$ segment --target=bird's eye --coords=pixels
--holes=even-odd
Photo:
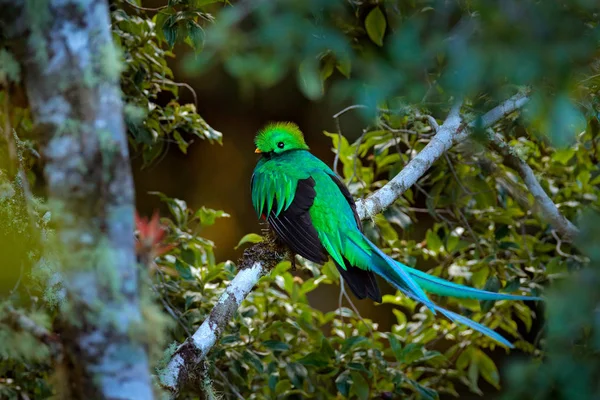
[[[278,142],[277,144],[278,148],[283,149],[284,147],[284,142]]]

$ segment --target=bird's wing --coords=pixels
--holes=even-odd
[[[311,261],[322,264],[328,260],[328,255],[321,243],[317,232],[311,220],[309,210],[313,203],[316,195],[314,178],[310,177],[296,180],[295,191],[289,189],[292,179],[286,174],[271,171],[271,173],[262,172],[253,174],[252,183],[253,204],[257,212],[267,220],[280,239],[295,253]]]
[[[322,264],[328,260],[328,256],[320,240],[317,232],[310,217],[309,210],[314,201],[316,194],[314,187],[316,183],[312,177],[298,181],[294,198],[289,207],[283,210],[278,214],[271,212],[267,218],[268,221],[281,239],[293,252],[311,261]]]

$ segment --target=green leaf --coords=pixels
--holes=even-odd
[[[429,229],[426,234],[426,238],[427,248],[433,252],[438,253],[441,249],[443,245],[443,244],[441,240],[437,234],[433,229]]]
[[[356,395],[359,400],[367,400],[369,397],[369,385],[361,373],[352,370],[351,375],[353,383],[352,386],[352,392]]]
[[[172,15],[164,21],[162,27],[162,31],[164,35],[165,39],[171,48],[173,47],[177,39],[177,35],[178,29],[176,22],[175,15]]]
[[[188,23],[188,33],[192,47],[193,47],[197,53],[203,50],[205,38],[205,34],[204,30],[196,21],[190,20]]]
[[[307,59],[300,64],[297,76],[299,88],[306,97],[311,100],[318,100],[323,94],[322,83],[317,61],[312,59]]]
[[[351,349],[357,345],[368,340],[366,337],[362,336],[352,336],[344,341],[340,351],[343,353],[346,353]]]
[[[329,344],[329,340],[327,337],[323,336],[321,340],[320,352],[326,356],[327,358],[331,359],[335,358],[335,352],[330,343]]]
[[[576,151],[575,149],[571,148],[567,148],[565,149],[559,149],[553,152],[551,158],[552,156],[552,160],[557,162],[563,165],[567,165],[567,164],[571,158],[575,155]]]
[[[181,257],[183,261],[190,265],[195,265],[196,261],[196,256],[193,250],[192,250],[188,248],[184,248],[181,253]]]
[[[176,131],[173,133],[173,137],[177,143],[177,144],[179,148],[182,153],[187,154],[187,149],[189,145],[183,138],[179,132],[177,131]]]
[[[380,8],[377,7],[370,11],[365,20],[365,27],[368,35],[371,40],[376,44],[383,47],[383,38],[385,33],[386,27],[386,20],[384,15]]]
[[[337,389],[338,389],[339,393],[343,395],[344,397],[348,397],[349,396],[350,388],[350,371],[345,371],[337,377],[335,381]]]
[[[338,56],[337,59],[336,69],[343,75],[347,78],[350,78],[351,72],[351,66],[352,68],[350,57],[346,54],[340,56]]]
[[[390,346],[392,350],[397,361],[401,361],[402,359],[402,345],[394,335],[390,333],[388,339],[390,343]]]
[[[435,400],[439,398],[438,393],[434,390],[430,388],[424,386],[415,380],[409,379],[406,380],[418,391],[421,400]]]
[[[500,388],[499,383],[499,374],[496,366],[492,359],[486,354],[482,350],[477,349],[477,358],[476,358],[481,376],[489,383],[498,389]]]
[[[371,376],[371,372],[367,369],[363,363],[355,362],[351,362],[347,364],[348,368],[352,369],[353,370],[363,372],[367,374],[369,376]]]
[[[501,284],[497,276],[493,275],[488,278],[484,287],[484,291],[485,290],[493,292],[497,292],[501,289]],[[493,300],[485,300],[480,302],[480,305],[482,312],[486,313],[490,311],[493,307],[496,301]]]
[[[408,343],[402,351],[401,359],[404,364],[410,364],[423,356],[423,345],[416,343]]]
[[[312,352],[298,360],[298,362],[304,365],[319,367],[324,367],[329,365],[331,360],[330,358],[320,352]]]
[[[280,341],[274,340],[267,340],[262,343],[264,346],[272,351],[286,351],[290,349],[290,346],[286,343]]]
[[[291,362],[286,365],[286,371],[293,385],[298,389],[302,389],[304,381],[307,376],[307,371],[304,366],[300,364],[295,362]]]
[[[272,374],[269,376],[268,385],[271,391],[274,391],[276,387],[279,380],[279,376],[275,374]]]
[[[192,280],[193,276],[191,272],[190,266],[186,264],[181,262],[180,260],[176,260],[175,264],[175,268],[181,277],[186,280]]]
[[[229,217],[230,215],[221,210],[215,210],[207,208],[203,206],[203,207],[196,211],[194,216],[200,219],[202,226],[209,226],[214,224],[217,218]]]
[[[264,371],[264,367],[262,362],[258,356],[252,352],[246,349],[243,353],[243,360],[247,362],[248,364],[252,365],[257,372],[261,373]]]
[[[252,244],[258,243],[263,241],[263,237],[261,235],[254,233],[249,233],[242,237],[238,243],[235,247],[235,249],[237,249],[242,245],[246,243],[254,243]]]

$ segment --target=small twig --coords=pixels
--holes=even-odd
[[[388,125],[388,124],[381,120],[378,123],[382,126],[387,130],[394,133],[404,133],[408,134],[417,135],[419,134],[419,132],[412,130],[400,128],[393,128]]]
[[[558,235],[556,230],[552,228],[551,233],[552,235],[556,241],[556,252],[563,257],[573,259],[579,262],[584,262],[584,260],[579,257],[575,255],[568,254],[563,251],[561,247],[563,242]]]
[[[349,296],[345,290],[343,292],[344,296],[359,319],[368,329],[370,331],[370,335],[373,336],[374,332],[370,325],[366,323],[350,296]]]
[[[525,185],[529,190],[534,199],[534,206],[542,218],[566,238],[571,240],[578,236],[580,230],[564,216],[561,214],[556,205],[544,190],[539,182],[530,166],[522,159],[518,155],[513,148],[508,145],[500,135],[492,131],[489,135],[489,144],[496,152],[503,156],[505,164],[515,170],[522,179]]]
[[[19,312],[10,305],[4,304],[4,310],[6,314],[0,321],[16,330],[26,332],[49,347],[52,357],[56,360],[60,360],[63,355],[63,347],[57,335],[49,331],[45,328],[39,325],[28,317]]]
[[[227,386],[237,398],[241,400],[245,400],[244,398],[235,387],[235,386],[231,384],[229,380],[225,374],[217,368],[215,366],[215,371],[221,376],[224,382]]]
[[[150,8],[141,6],[139,6],[127,0],[125,0],[125,3],[130,6],[136,9],[146,11],[159,11],[161,10],[169,7],[170,6],[166,5],[154,8]]]
[[[430,213],[430,210],[425,208],[407,207],[401,207],[404,209],[408,211],[416,212],[421,213]],[[435,209],[436,214],[443,213],[452,214],[452,212],[450,210],[446,209]]]
[[[191,334],[186,325],[181,321],[181,317],[177,315],[168,299],[165,299],[160,292],[156,287],[152,281],[150,277],[148,277],[151,286],[153,290],[160,299],[165,309],[177,322],[181,326],[185,332],[187,336],[190,336]]]
[[[351,110],[358,109],[363,109],[368,108],[368,106],[360,104],[355,104],[357,105],[352,105],[345,108],[332,116],[333,119],[337,119],[342,115]]]
[[[438,133],[437,132],[440,128],[440,127],[436,120],[433,116],[429,115],[424,115],[417,112],[417,113],[416,117],[426,119],[431,127],[434,133]]]
[[[342,133],[340,124],[339,119],[338,117],[335,117],[335,122],[338,135],[338,144],[335,157],[333,163],[333,168],[332,168],[336,175],[340,176],[338,173],[337,169],[340,157],[342,140]]]
[[[456,210],[461,218],[461,219],[466,226],[466,227],[473,239],[474,243],[476,246],[480,254],[480,257],[483,257],[484,253],[479,243],[478,237],[477,236],[472,229],[469,223],[464,214],[460,209],[461,208],[457,207]]]
[[[16,292],[20,285],[20,281],[21,282],[24,270],[24,265],[25,264],[21,263],[19,276],[12,290],[10,291],[9,296],[9,297],[13,295]]]
[[[196,108],[198,107],[198,98],[195,89],[187,83],[181,82],[168,81],[167,83],[176,86],[180,87],[184,87],[189,90],[192,94]]]
[[[343,298],[345,293],[344,280],[342,276],[340,274],[340,290],[338,300],[338,309],[340,312],[340,318],[342,326],[344,326],[344,318],[342,309],[343,303]]]
[[[449,156],[448,157],[448,153],[444,153],[444,156],[451,171],[455,179],[462,190],[467,194],[471,196],[474,194],[464,186],[455,169]]]

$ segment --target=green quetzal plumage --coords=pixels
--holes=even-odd
[[[427,296],[425,291],[438,295],[483,300],[540,300],[536,297],[513,295],[484,291],[453,283],[401,264],[384,253],[363,234],[361,222],[357,214],[354,200],[345,185],[327,165],[311,154],[298,127],[292,123],[276,123],[266,126],[255,138],[256,152],[262,155],[255,168],[251,181],[253,206],[260,218],[266,219],[278,238],[287,245],[292,252],[316,263],[323,264],[331,257],[341,275],[356,297],[360,299],[368,298],[381,303],[381,294],[374,274],[379,275],[407,296],[422,302],[434,313],[438,311],[450,319],[464,324],[487,335],[510,348],[512,344],[492,330],[467,318],[436,305]]]

